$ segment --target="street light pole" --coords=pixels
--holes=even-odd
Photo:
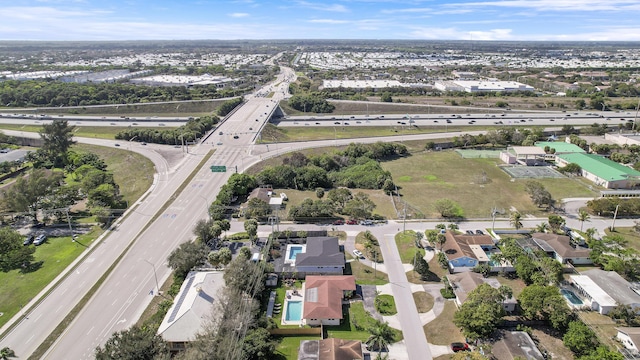
[[[158,282],[155,265],[147,260],[146,259],[142,259],[150,265],[152,266],[155,280],[156,286],[157,291],[156,292],[157,295],[160,295],[159,283]]]

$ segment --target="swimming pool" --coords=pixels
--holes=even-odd
[[[288,259],[291,260],[295,260],[297,255],[298,254],[304,251],[302,246],[290,246]]]
[[[569,290],[561,289],[560,291],[562,295],[574,305],[577,306],[583,305],[583,303],[573,292]]]
[[[299,321],[301,320],[302,312],[302,301],[288,301],[285,317],[286,322],[287,321]]]

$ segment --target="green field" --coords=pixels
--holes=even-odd
[[[4,325],[47,285],[79,255],[80,255],[103,230],[96,228],[88,234],[78,236],[78,244],[72,242],[70,237],[49,238],[45,244],[36,247],[34,263],[42,262],[42,266],[34,272],[22,273],[16,270],[5,273],[0,272],[0,313],[4,313],[0,318],[0,326]]]
[[[79,126],[75,128],[74,136],[91,138],[108,139],[112,140],[115,139],[115,135],[121,131],[128,129],[128,127],[114,126],[106,127],[108,126]],[[37,133],[41,131],[42,127],[37,125],[29,125],[7,124],[0,124],[0,129],[20,131],[31,132]],[[148,129],[152,130],[161,129],[165,129],[167,128],[149,127],[136,127],[136,129]]]
[[[463,159],[453,151],[419,153],[396,160],[381,163],[383,168],[391,172],[403,198],[409,205],[417,209],[429,217],[439,217],[433,206],[435,201],[442,198],[448,198],[460,204],[466,218],[482,217],[489,218],[492,206],[508,210],[513,206],[523,214],[543,215],[543,211],[534,205],[524,190],[527,179],[512,179],[497,166],[501,162],[496,159]],[[567,179],[539,179],[556,200],[566,197],[585,197],[598,195],[580,180],[565,178]]]

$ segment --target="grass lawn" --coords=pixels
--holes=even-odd
[[[377,311],[381,314],[387,316],[393,315],[397,314],[397,309],[395,303],[394,297],[392,295],[384,294],[382,295],[377,295],[375,299],[375,306]]]
[[[85,126],[81,127],[75,127],[74,136],[93,138],[109,139],[113,140],[118,132],[129,129],[129,127],[115,126]],[[30,132],[38,132],[42,130],[42,126],[32,125],[6,124],[0,124],[0,129],[12,130]],[[135,128],[142,129],[152,129],[150,130],[165,129],[158,127],[145,127],[141,126]],[[72,126],[74,122],[70,122],[69,125]]]
[[[610,232],[609,228],[605,229],[605,233],[608,235],[621,235],[628,243],[628,247],[640,251],[640,234],[636,232],[633,228],[627,227],[616,227],[614,232]],[[584,227],[587,227],[586,223]]]
[[[435,299],[431,295],[426,292],[422,291],[418,291],[413,293],[413,298],[417,308],[418,313],[425,313],[429,311],[433,308]]]
[[[443,269],[440,265],[437,260],[437,256],[435,256],[428,262],[429,266],[429,270],[439,279],[441,279],[448,273],[447,269]]]
[[[278,360],[280,359],[295,360],[298,358],[298,353],[300,345],[300,341],[307,340],[322,340],[317,336],[287,336],[285,337],[279,337],[279,343],[276,349],[276,355]]]
[[[514,298],[517,298],[526,286],[526,285],[522,280],[518,278],[512,279],[507,278],[503,276],[497,276],[496,278],[499,282],[501,285],[505,285],[510,287],[513,291],[513,294]]]
[[[5,273],[0,272],[0,312],[4,313],[0,318],[0,326],[2,326],[47,285],[77,257],[81,254],[102,231],[99,227],[90,232],[78,237],[78,244],[72,242],[70,237],[50,237],[45,244],[36,247],[34,263],[42,262],[42,266],[35,271],[23,274],[16,270]]]
[[[574,359],[574,355],[572,351],[565,347],[562,341],[562,336],[558,337],[551,335],[551,332],[546,329],[537,328],[533,328],[532,334],[534,338],[538,340],[539,342],[538,346],[540,350],[545,349],[551,355],[553,359]]]
[[[347,262],[345,268],[345,275],[354,275],[357,284],[364,285],[383,285],[389,282],[388,275],[380,271],[376,271],[372,268],[358,261]]]
[[[116,148],[82,144],[76,144],[72,148],[95,153],[107,163],[107,170],[113,173],[115,182],[119,185],[120,192],[123,197],[129,204],[133,204],[151,185],[153,181],[154,166],[152,161],[140,154]]]
[[[453,324],[453,317],[457,309],[454,301],[446,301],[443,311],[436,319],[427,324],[423,327],[425,335],[429,343],[437,345],[450,345],[451,342],[460,341],[464,343],[465,339],[459,328]]]
[[[356,237],[356,243],[355,247],[363,253],[369,260],[374,261],[378,263],[382,263],[384,261],[383,256],[380,249],[378,241],[372,242],[370,250],[366,250],[364,245],[366,241],[365,236],[365,232],[360,232]],[[378,240],[380,239],[375,239]]]
[[[612,340],[617,334],[616,326],[620,326],[614,320],[607,316],[599,314],[598,312],[592,311],[579,311],[578,315],[582,321],[593,329],[597,336],[600,342],[609,347],[615,349],[618,344],[616,341]]]
[[[455,151],[442,151],[416,154],[395,160],[381,163],[383,168],[391,172],[405,200],[428,217],[440,217],[434,208],[435,200],[449,198],[461,206],[465,217],[489,217],[491,207],[509,209],[513,206],[523,214],[546,215],[534,205],[524,190],[527,179],[517,179],[511,183],[511,177],[496,166],[501,162],[497,159],[463,159]],[[592,196],[597,195],[581,183],[569,178],[565,179],[545,179],[539,180],[555,198]],[[486,184],[478,183],[486,173]]]
[[[424,255],[424,250],[416,247],[415,243],[416,235],[415,231],[411,230],[408,230],[403,232],[396,234],[395,239],[401,259],[402,263],[411,264],[413,261],[416,252],[420,252],[423,257]]]
[[[356,340],[365,341],[369,338],[370,334],[367,329],[371,328],[376,322],[364,309],[362,302],[355,302],[347,306],[343,306],[343,314],[344,318],[339,326],[325,326],[324,329],[328,337],[345,339],[350,340]],[[402,331],[394,329],[394,342],[402,340]]]

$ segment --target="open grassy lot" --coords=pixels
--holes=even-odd
[[[118,132],[128,129],[128,127],[116,126],[93,126],[95,127],[88,126],[84,127],[75,127],[74,136],[83,137],[94,138],[109,139],[113,140]],[[42,130],[42,126],[32,125],[4,124],[0,124],[0,129],[20,131],[31,132],[38,132]],[[139,126],[138,129],[149,129],[153,130],[158,129],[165,129],[163,128],[149,127]],[[69,123],[69,125],[73,125],[73,123]]]
[[[632,228],[624,227],[616,227],[614,232],[609,230],[609,228],[605,229],[605,233],[608,235],[619,235],[623,236],[626,241],[628,242],[627,246],[636,250],[640,252],[640,234]],[[589,227],[586,223],[585,228]]]
[[[430,272],[431,272],[439,279],[440,279],[448,273],[447,269],[443,269],[440,265],[437,260],[437,256],[434,256],[428,263]]]
[[[414,230],[408,230],[403,232],[396,234],[395,239],[401,259],[402,263],[411,264],[414,258],[416,252],[420,252],[423,257],[424,255],[424,250],[416,247],[415,244],[416,234]]]
[[[503,276],[497,276],[496,278],[499,282],[502,285],[509,286],[513,291],[513,295],[516,299],[527,285],[519,278],[511,279],[507,278]]]
[[[279,337],[279,343],[276,349],[276,355],[278,360],[282,359],[291,360],[296,360],[298,357],[298,353],[300,345],[300,341],[309,340],[322,340],[319,336],[288,336],[284,337]]]
[[[455,303],[452,301],[446,301],[443,311],[436,319],[430,322],[423,327],[425,335],[429,343],[437,345],[450,345],[451,342],[464,341],[464,337],[458,328],[453,323],[453,317],[457,309]]]
[[[102,231],[99,227],[88,233],[78,236],[78,243],[73,243],[70,237],[50,237],[45,244],[41,245],[36,248],[34,263],[41,262],[41,267],[32,272],[22,273],[16,270],[5,273],[0,272],[0,310],[3,314],[0,318],[0,326],[2,326],[47,285],[79,255],[83,252]]]
[[[418,313],[425,313],[429,311],[433,308],[434,304],[434,299],[431,295],[424,291],[413,292],[413,298],[417,308]]]
[[[94,153],[100,156],[107,164],[107,169],[113,173],[115,182],[119,185],[120,192],[125,200],[130,204],[136,201],[151,185],[153,181],[153,175],[155,171],[153,163],[147,158],[139,154],[122,149],[84,144],[77,144],[73,147],[80,150]]]
[[[344,275],[354,275],[357,284],[364,285],[383,285],[389,282],[388,276],[387,274],[369,267],[358,261],[353,261],[346,263]]]
[[[512,206],[523,214],[543,215],[542,211],[533,204],[524,189],[527,180],[519,179],[511,182],[511,178],[498,167],[499,159],[463,159],[453,151],[443,151],[418,154],[382,163],[384,169],[390,171],[404,198],[409,204],[429,217],[439,217],[433,206],[437,199],[448,198],[459,204],[463,210],[465,217],[489,217],[491,208],[495,206],[509,210]],[[545,179],[541,181],[554,198],[594,196],[594,192],[571,179]],[[486,184],[479,183],[486,173]]]
[[[376,310],[381,314],[386,316],[393,315],[397,314],[397,310],[394,297],[392,295],[385,294],[376,296],[375,301]]]
[[[569,360],[574,358],[573,352],[564,346],[561,335],[557,337],[553,335],[553,330],[546,329],[540,328],[534,328],[532,332],[533,337],[539,341],[538,346],[540,350],[546,350],[553,359],[564,359]]]
[[[611,348],[615,349],[618,344],[614,339],[617,334],[615,327],[620,325],[617,325],[614,320],[607,316],[602,315],[595,311],[579,311],[578,314],[579,318],[586,324],[593,329],[601,343]]]

